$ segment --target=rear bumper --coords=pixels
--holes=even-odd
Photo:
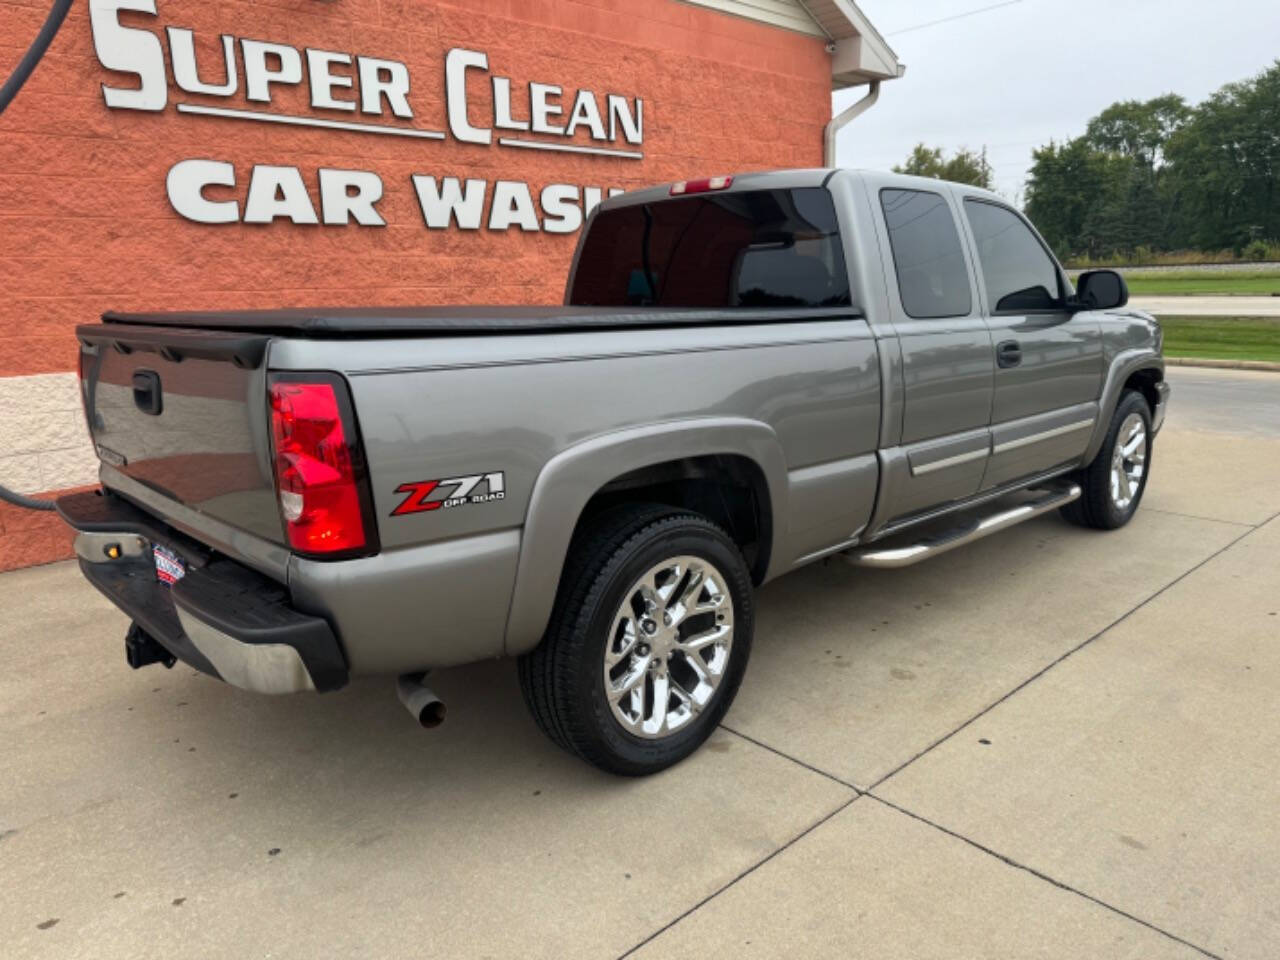
[[[1167,381],[1160,381],[1155,384],[1158,395],[1158,401],[1152,415],[1152,433],[1157,433],[1161,428],[1165,420],[1171,388]]]
[[[117,496],[92,492],[62,498],[57,504],[59,513],[77,533],[76,550],[84,576],[140,627],[179,660],[242,689],[269,694],[335,690],[347,684],[348,665],[334,631],[324,619],[299,612],[290,603],[287,588],[188,539]],[[157,580],[152,547],[159,544],[175,552],[187,563],[187,575],[170,587]]]

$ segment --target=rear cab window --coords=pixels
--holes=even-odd
[[[879,195],[888,232],[902,305],[907,315],[916,319],[936,319],[968,316],[973,306],[969,275],[957,225],[949,204],[941,194],[928,191],[904,189],[883,189]]]
[[[966,199],[964,206],[974,237],[990,309],[995,313],[1013,313],[1060,310],[1064,308],[1060,274],[1056,264],[1026,222],[1012,210],[985,200]]]
[[[698,195],[629,206],[598,212],[584,240],[568,302],[574,306],[655,306],[680,308],[851,307],[852,300],[833,200],[827,190],[817,187]]]

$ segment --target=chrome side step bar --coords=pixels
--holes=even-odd
[[[924,538],[905,546],[879,547],[872,545],[853,549],[840,554],[845,561],[856,566],[880,568],[901,568],[921,562],[1059,508],[1078,499],[1082,494],[1081,486],[1074,484],[1045,491],[1034,499],[986,517],[977,517],[962,525],[937,535]]]

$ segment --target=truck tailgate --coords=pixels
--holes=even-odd
[[[266,377],[267,336],[182,329],[94,325],[77,328],[81,349],[81,384],[92,437],[101,460],[170,501],[193,509],[269,541],[285,542],[271,468]]]

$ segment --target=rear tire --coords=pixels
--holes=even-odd
[[[518,661],[521,690],[537,724],[553,741],[606,772],[630,776],[653,774],[686,758],[706,740],[730,707],[748,663],[753,629],[752,581],[740,550],[721,529],[701,515],[660,505],[634,504],[614,509],[593,520],[573,540],[549,626],[541,645]]]
[[[1094,529],[1111,530],[1127,525],[1140,504],[1150,472],[1152,447],[1151,412],[1144,395],[1128,389],[1121,395],[1102,446],[1093,461],[1072,477],[1082,487],[1082,497],[1061,509],[1062,517],[1077,525]]]

